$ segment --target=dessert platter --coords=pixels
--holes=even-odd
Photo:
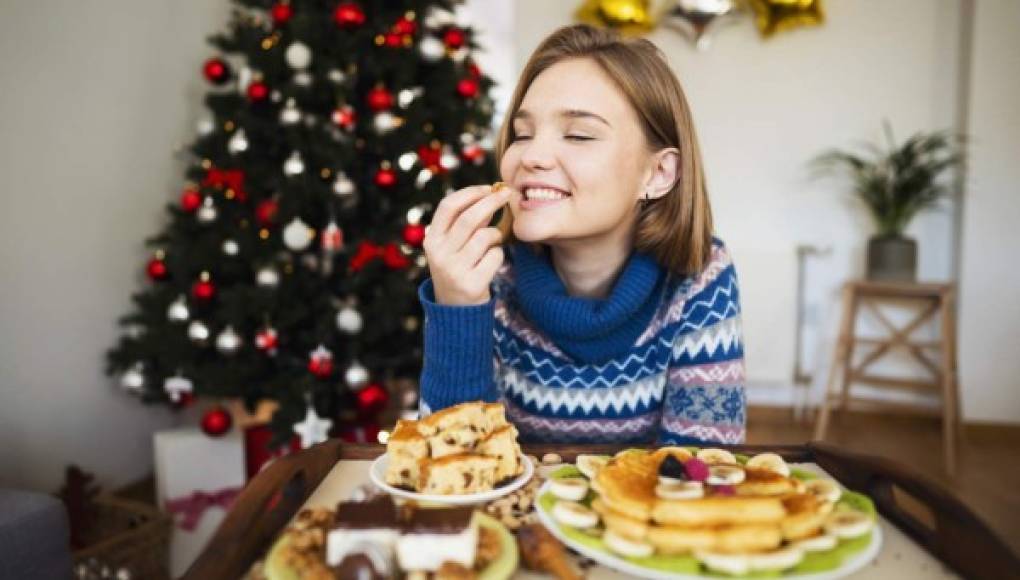
[[[693,579],[721,575],[743,577],[785,577],[817,580],[842,577],[860,569],[874,558],[883,542],[874,506],[868,497],[842,488],[836,481],[790,466],[778,454],[735,455],[726,450],[683,447],[666,447],[655,450],[630,449],[612,456],[578,455],[576,463],[554,471],[539,491],[536,513],[549,530],[569,547],[602,564],[636,577]]]

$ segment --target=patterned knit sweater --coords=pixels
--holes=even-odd
[[[418,293],[425,312],[424,364],[419,387],[423,414],[469,400],[503,401],[524,442],[657,442],[667,444],[711,442],[740,443],[745,437],[746,407],[738,284],[731,258],[722,243],[714,239],[709,265],[696,276],[681,277],[666,272],[651,256],[636,252],[629,258],[606,300],[570,297],[548,258],[519,243],[508,248],[506,261],[492,282],[492,299],[485,304],[465,306],[437,305],[430,279],[422,283]]]

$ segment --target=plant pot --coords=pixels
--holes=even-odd
[[[867,276],[869,280],[884,281],[906,281],[911,282],[916,280],[917,256],[917,244],[915,240],[901,236],[876,236],[869,239],[867,259]]]

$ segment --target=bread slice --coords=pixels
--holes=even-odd
[[[497,428],[478,443],[476,451],[483,455],[491,456],[497,459],[496,479],[497,483],[509,478],[513,478],[523,472],[524,468],[521,457],[521,451],[516,439],[518,434],[516,428],[509,424],[505,424]]]
[[[450,455],[437,459],[419,459],[420,476],[418,491],[429,494],[465,494],[491,490],[495,485],[498,460],[489,456],[465,453]]]
[[[459,426],[468,426],[473,425],[486,433],[489,429],[483,411],[483,402],[475,401],[457,405],[440,410],[418,421],[418,429],[421,434],[427,437],[431,437],[442,431]]]
[[[481,438],[482,433],[479,427],[475,425],[458,425],[440,431],[427,439],[431,458],[436,459],[450,455],[466,453],[473,451]]]
[[[420,472],[418,460],[429,457],[429,451],[428,442],[419,432],[415,421],[400,420],[387,442],[388,465],[385,477],[386,482],[391,485],[413,489],[417,489]]]

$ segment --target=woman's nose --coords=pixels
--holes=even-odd
[[[550,169],[555,163],[555,157],[550,139],[546,137],[536,136],[524,143],[523,150],[521,154],[521,165],[529,169]]]

